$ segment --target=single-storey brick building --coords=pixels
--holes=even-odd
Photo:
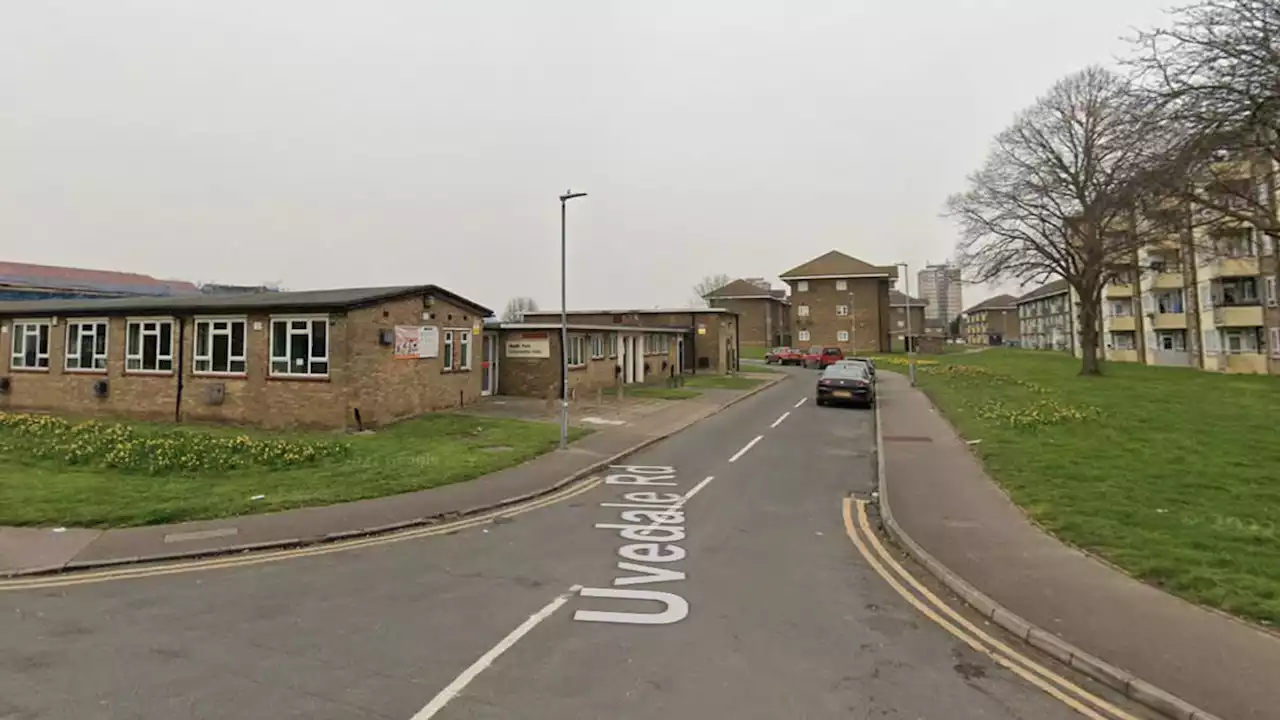
[[[567,313],[570,325],[613,326],[650,329],[664,333],[671,330],[683,330],[677,349],[680,353],[673,359],[684,373],[727,373],[737,370],[740,352],[738,331],[739,317],[735,312],[724,308],[696,308],[684,309],[571,310]],[[523,320],[528,323],[553,324],[559,328],[560,311],[525,312]]]
[[[593,393],[603,388],[657,381],[685,373],[679,366],[686,350],[687,328],[667,328],[620,325],[596,325],[574,322],[568,326],[568,380],[570,397]],[[554,398],[560,396],[561,368],[561,324],[537,322],[491,323],[486,326],[484,359],[495,383],[485,389],[500,394]]]
[[[477,348],[488,309],[436,285],[214,295],[0,302],[0,410],[39,410],[81,415],[224,422],[272,427],[348,428],[377,426],[436,410],[454,408],[475,401],[484,391]]]

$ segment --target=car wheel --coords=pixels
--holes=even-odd
[[[821,398],[815,398],[815,401],[818,406],[824,406],[828,403],[825,399]]]

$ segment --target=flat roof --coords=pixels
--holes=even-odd
[[[574,323],[570,322],[568,326],[569,331],[587,331],[610,332],[616,331],[629,332],[657,332],[677,334],[683,334],[691,332],[692,328],[682,327],[656,326],[642,326],[586,324]],[[526,323],[522,322],[514,323],[487,321],[484,329],[491,330],[514,330],[518,331],[529,330],[559,330],[562,326],[558,323]]]
[[[220,295],[166,296],[37,300],[0,302],[0,316],[107,315],[131,313],[174,312],[188,313],[201,312],[249,312],[259,310],[309,310],[353,308],[413,295],[430,295],[471,308],[486,317],[493,314],[491,310],[436,285],[413,285],[364,288],[279,292],[257,292]]]

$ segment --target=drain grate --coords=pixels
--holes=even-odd
[[[895,435],[887,435],[882,437],[885,442],[932,442],[932,438],[925,436]]]

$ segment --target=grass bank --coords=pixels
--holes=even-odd
[[[1052,353],[994,349],[978,354],[954,355],[919,366],[918,381],[966,438],[983,440],[975,447],[991,474],[1035,521],[1067,541],[1102,556],[1140,578],[1190,600],[1271,625],[1280,624],[1280,447],[1274,414],[1280,405],[1280,378],[1218,375],[1193,370],[1110,363],[1103,377],[1081,378],[1077,359]],[[906,358],[881,358],[882,366],[901,371]]]
[[[557,425],[443,413],[403,422],[373,434],[347,437],[315,434],[280,435],[215,428],[177,428],[139,423],[71,423],[49,416],[0,414],[0,449],[6,460],[0,467],[0,525],[36,526],[121,527],[215,518],[337,503],[414,491],[470,480],[530,459],[554,448],[559,441]],[[573,439],[587,432],[574,428]]]
[[[690,388],[747,390],[760,385],[764,380],[759,378],[725,375],[710,375],[701,374],[687,376],[683,387]]]
[[[625,397],[632,398],[645,398],[673,400],[689,399],[700,395],[699,391],[655,385],[636,385],[625,387]],[[617,396],[617,389],[612,386],[603,390],[605,396]]]

